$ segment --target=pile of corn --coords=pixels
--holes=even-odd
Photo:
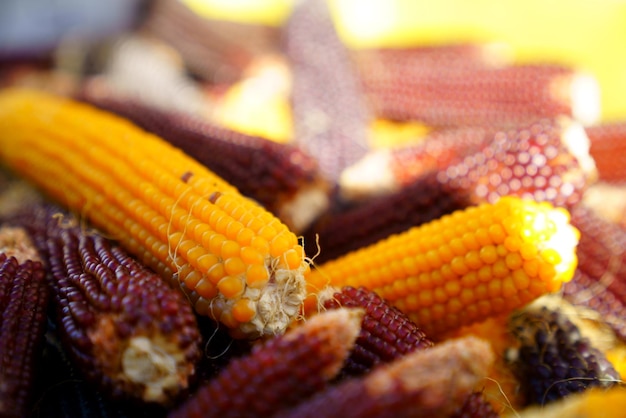
[[[141,73],[141,60],[73,76],[70,88],[60,88],[50,70],[33,70],[28,78],[7,63],[0,84],[0,417],[82,416],[255,417],[489,417],[618,416],[620,407],[605,412],[601,405],[626,403],[621,377],[626,374],[626,209],[612,198],[626,178],[620,152],[626,140],[626,122],[600,123],[595,78],[572,67],[543,64],[521,65],[508,61],[489,45],[467,43],[395,49],[348,50],[336,34],[325,1],[299,1],[277,42],[237,52],[197,38],[211,23],[174,3],[152,8],[132,37],[163,47],[178,32],[179,60],[162,62],[178,70],[152,85],[148,78],[129,93],[123,71]],[[258,76],[269,91],[279,84],[290,125],[280,140],[228,124],[222,114],[230,94]],[[181,76],[197,90],[201,111],[155,100],[158,95],[135,93],[174,80],[168,88],[181,85]],[[214,79],[218,66],[187,57],[195,51],[210,52],[234,69],[226,87]],[[112,59],[124,48],[112,47]],[[264,94],[257,83],[252,94]]]

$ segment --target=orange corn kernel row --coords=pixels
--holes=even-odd
[[[35,381],[39,375],[37,366],[41,360],[46,322],[46,313],[49,297],[49,292],[45,279],[45,272],[37,254],[24,231],[17,228],[5,227],[0,228],[0,416],[8,418],[29,416],[34,400]]]
[[[586,124],[594,122],[599,118],[599,87],[596,79],[574,68],[556,65],[506,65],[495,67],[462,66],[434,69],[428,66],[413,66],[408,74],[402,71],[403,64],[401,58],[396,61],[392,60],[385,61],[379,66],[358,66],[366,94],[378,116],[395,120],[414,120],[434,126],[492,125],[499,126],[511,126],[530,123],[535,119],[567,115]]]
[[[348,379],[323,391],[294,407],[275,416],[279,418],[306,418],[311,417],[342,418],[424,417],[443,418],[448,417],[462,406],[475,387],[482,379],[493,360],[493,355],[487,343],[475,338],[467,338],[447,341],[430,349],[414,352],[399,358],[391,363],[382,365],[360,378]]]
[[[594,158],[598,171],[599,179],[610,182],[622,182],[626,181],[626,159],[624,155],[626,151],[626,122],[621,121],[592,124],[585,127],[586,133],[590,140],[590,154]]]
[[[327,180],[333,181],[337,180],[342,170],[364,155],[368,148],[368,130],[371,119],[359,81],[356,69],[350,59],[349,52],[337,34],[327,0],[305,0],[296,3],[283,27],[283,35],[284,53],[289,62],[293,77],[291,95],[291,104],[294,131],[293,141],[319,162],[320,170]]]
[[[200,417],[241,417],[245,416],[268,417],[281,410],[295,405],[325,387],[339,372],[353,346],[359,332],[363,314],[360,309],[336,309],[321,314],[290,330],[283,335],[274,337],[253,348],[250,354],[231,360],[217,376],[201,387],[185,402],[169,414],[169,418]]]
[[[339,258],[322,264],[307,275],[310,292],[314,294],[327,286],[362,286],[375,291],[382,297],[401,310],[431,338],[436,339],[440,334],[488,317],[507,313],[528,303],[539,296],[559,289],[563,283],[571,279],[577,264],[575,249],[578,241],[578,231],[569,224],[569,212],[546,203],[507,196],[492,204],[487,203],[460,210],[347,254]],[[306,301],[305,307],[310,313],[317,310],[315,296]]]
[[[433,346],[433,342],[413,323],[400,311],[378,296],[375,292],[362,288],[357,289],[347,286],[333,293],[323,304],[325,309],[337,309],[341,307],[364,309],[365,313],[362,321],[360,333],[352,350],[342,369],[342,377],[352,376],[365,374],[381,363],[388,363],[413,351],[426,349]]]
[[[294,145],[278,143],[264,138],[244,134],[220,127],[200,118],[178,112],[164,111],[137,101],[108,97],[86,90],[81,98],[93,105],[128,119],[142,128],[166,140],[206,166],[215,173],[234,186],[243,194],[256,200],[286,223],[295,232],[300,231],[328,205],[328,187],[321,178],[317,162]]]
[[[231,185],[192,158],[163,140],[110,113],[85,104],[33,91],[16,89],[0,92],[0,161],[33,182],[51,197],[85,217],[175,287],[182,289],[199,315],[206,315],[222,323],[238,338],[251,338],[282,333],[298,313],[305,294],[304,270],[309,268],[296,236],[286,225],[256,202],[243,196]]]
[[[44,259],[49,273],[56,314],[56,323],[66,348],[89,380],[114,398],[124,398],[165,405],[175,402],[191,386],[201,354],[201,336],[191,307],[182,294],[134,259],[120,247],[93,230],[88,230],[73,217],[61,211],[55,206],[37,206],[23,212],[12,220],[28,231]]]
[[[571,211],[571,221],[581,233],[577,251],[578,267],[572,280],[563,286],[563,297],[572,304],[590,308],[601,314],[605,321],[621,338],[626,339],[626,255],[623,250],[626,246],[626,232],[620,225],[602,218],[586,205],[579,205]]]

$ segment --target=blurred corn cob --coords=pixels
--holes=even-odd
[[[364,309],[365,313],[362,321],[359,335],[353,348],[342,369],[341,378],[365,374],[381,363],[388,363],[413,351],[426,349],[433,346],[433,342],[403,313],[389,304],[372,291],[362,288],[358,289],[348,286],[329,293],[328,299],[323,302],[324,309],[338,309],[342,307]]]
[[[590,152],[596,163],[600,180],[611,182],[626,182],[626,158],[623,157],[626,150],[626,122],[620,121],[615,122],[607,122],[592,124],[585,127],[586,133],[590,140]]]
[[[276,28],[261,24],[243,23],[206,17],[190,9],[183,1],[155,0],[151,3],[141,25],[141,32],[161,40],[179,52],[188,71],[206,81],[215,84],[229,83],[240,78],[248,66],[260,56],[274,52],[278,47],[279,32]]]
[[[563,294],[564,298],[575,305],[580,305],[588,307],[600,313],[606,322],[621,338],[626,339],[626,257],[624,250],[626,246],[626,231],[617,224],[602,218],[586,205],[579,205],[571,210],[571,221],[581,233],[580,239],[577,250],[579,264],[572,280],[563,287]]]
[[[250,354],[233,360],[212,380],[202,387],[189,399],[169,415],[171,418],[196,417],[263,417],[270,416],[282,409],[291,407],[325,387],[329,381],[337,375],[353,346],[359,332],[363,314],[360,309],[338,309],[321,314],[281,336],[277,336],[254,348]]]
[[[166,112],[136,101],[115,99],[86,90],[81,98],[93,105],[128,119],[142,128],[166,140],[206,166],[218,175],[233,185],[243,194],[256,200],[286,223],[295,232],[301,231],[328,206],[328,186],[319,173],[317,162],[294,145],[281,144],[264,138],[246,135],[228,129],[222,128],[200,118],[175,112]]]
[[[577,263],[575,250],[578,239],[578,231],[570,225],[568,212],[544,202],[537,202],[509,196],[503,197],[494,204],[483,204],[458,211],[347,254],[318,266],[306,276],[311,295],[305,302],[305,311],[316,312],[315,294],[328,286],[363,286],[376,292],[406,314],[431,338],[436,339],[441,334],[490,316],[504,314],[525,305],[540,295],[557,290],[572,277]]]
[[[493,356],[487,343],[475,338],[469,337],[464,339],[447,341],[430,349],[414,352],[402,357],[391,363],[383,365],[360,378],[349,379],[317,394],[293,408],[276,415],[281,418],[293,417],[304,418],[311,417],[340,418],[375,417],[405,417],[426,416],[434,418],[441,417],[448,417],[463,404],[483,377],[493,360]]]
[[[619,381],[619,375],[600,350],[596,348],[590,340],[582,336],[578,328],[560,310],[552,310],[544,306],[531,306],[513,315],[509,326],[519,342],[519,347],[512,348],[507,352],[514,371],[518,376],[521,386],[529,403],[543,405],[595,386],[606,388],[613,386]]]
[[[294,7],[283,28],[284,53],[288,59],[292,71],[293,79],[291,98],[294,130],[293,141],[318,160],[321,171],[328,180],[335,181],[343,169],[364,155],[368,147],[368,129],[370,117],[356,72],[350,59],[348,50],[337,35],[332,17],[326,0],[304,0],[295,3]]]
[[[56,320],[66,348],[89,380],[107,392],[113,398],[125,398],[165,405],[171,404],[187,391],[193,381],[200,356],[200,333],[190,305],[179,291],[171,288],[159,277],[132,258],[118,246],[94,231],[87,231],[76,219],[53,206],[38,206],[21,212],[11,221],[28,229],[51,274],[51,284],[56,312]]]
[[[298,313],[306,291],[303,273],[308,267],[296,237],[283,223],[257,203],[243,196],[231,185],[177,148],[112,114],[81,103],[31,91],[9,90],[0,94],[0,156],[7,165],[42,188],[46,193],[84,216],[96,226],[119,241],[124,247],[174,286],[183,290],[199,314],[209,316],[225,325],[237,338],[251,338],[282,333]]]
[[[380,54],[375,57],[381,61],[376,65],[371,64],[371,60],[365,60],[357,66],[365,91],[376,114],[380,117],[396,120],[416,120],[434,126],[490,125],[501,126],[511,126],[530,123],[539,118],[567,115],[586,124],[595,122],[599,116],[599,86],[594,77],[572,67],[557,65],[540,64],[489,66],[477,65],[475,60],[444,60],[425,60],[407,69],[406,58],[400,54]]]
[[[496,412],[490,403],[486,399],[482,391],[473,391],[467,398],[461,407],[450,416],[450,418],[499,418],[500,414]]]
[[[49,291],[45,281],[45,273],[38,254],[27,234],[22,229],[3,226],[0,229],[0,416],[8,418],[28,416],[33,403],[36,380],[40,376],[38,372],[43,346],[43,340],[46,327],[46,314],[49,297]]]

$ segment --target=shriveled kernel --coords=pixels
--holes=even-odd
[[[246,298],[242,298],[235,303],[232,308],[232,314],[235,320],[243,323],[248,322],[252,320],[256,314],[256,310],[253,302]]]
[[[265,265],[251,265],[247,267],[246,276],[246,282],[248,286],[255,288],[259,288],[264,286],[268,282],[269,278],[269,273]]]
[[[231,299],[242,296],[245,287],[243,281],[240,277],[234,276],[227,276],[218,282],[217,287],[221,294],[225,296],[226,298]]]

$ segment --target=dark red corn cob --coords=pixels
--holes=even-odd
[[[590,140],[590,154],[594,158],[598,171],[599,179],[610,182],[626,182],[626,121],[617,121],[594,124],[585,127],[586,133]]]
[[[591,209],[584,205],[579,205],[571,210],[571,222],[580,232],[580,239],[577,248],[578,266],[573,279],[563,285],[563,298],[573,304],[590,308],[601,314],[605,321],[616,333],[621,339],[626,339],[626,254],[624,250],[626,246],[626,231],[617,224],[600,217]]]
[[[325,387],[329,381],[335,377],[341,368],[358,335],[362,318],[362,311],[357,309],[337,309],[317,315],[306,322],[283,335],[274,337],[255,347],[249,355],[234,359],[213,379],[203,386],[188,400],[181,406],[170,414],[170,418],[199,417],[264,417],[271,416],[280,409],[292,406]]]
[[[341,197],[347,200],[357,200],[381,194],[388,194],[411,184],[421,177],[432,171],[442,170],[454,164],[462,161],[465,156],[479,151],[492,140],[497,130],[484,127],[458,127],[460,128],[436,129],[430,132],[418,142],[395,147],[374,149],[368,152],[366,156],[353,165],[344,170],[339,181]]]
[[[340,307],[361,308],[366,311],[361,326],[361,330],[357,339],[355,345],[342,370],[342,376],[362,375],[381,363],[388,363],[408,353],[432,347],[433,343],[418,326],[408,319],[408,317],[399,310],[388,303],[374,292],[363,288],[344,287],[323,302],[324,308],[329,309],[336,309]]]
[[[507,354],[511,361],[512,367],[520,382],[521,388],[530,404],[545,404],[565,397],[573,393],[581,392],[592,387],[610,387],[618,382],[620,378],[619,374],[601,351],[594,347],[592,342],[581,334],[577,326],[567,318],[565,314],[558,309],[553,310],[542,306],[523,310],[512,317],[509,325],[512,333],[519,340],[519,347],[511,348]]]
[[[462,406],[449,417],[452,418],[499,418],[500,414],[495,411],[491,403],[486,400],[483,392],[479,391],[475,391],[468,396]]]
[[[422,224],[438,218],[444,214],[467,207],[472,202],[465,194],[449,190],[437,180],[437,173],[431,171],[416,181],[394,193],[378,196],[357,204],[345,204],[339,200],[335,202],[333,208],[321,216],[303,233],[306,254],[316,254],[314,258],[316,263],[324,263],[348,252],[375,242],[392,234],[401,232],[413,226]]]
[[[595,180],[597,175],[594,163],[589,154],[589,144],[583,128],[579,125],[568,120],[553,120],[545,119],[532,124],[527,127],[502,131],[496,134],[491,142],[479,152],[466,156],[461,163],[452,165],[439,173],[439,181],[454,190],[470,192],[473,202],[493,202],[504,195],[514,195],[539,201],[547,201],[556,206],[571,207],[580,202],[587,186]]]
[[[63,343],[73,359],[85,374],[86,378],[112,397],[165,405],[172,403],[187,390],[195,375],[196,365],[200,357],[200,333],[191,306],[178,290],[169,287],[165,281],[131,257],[118,246],[94,231],[88,231],[69,215],[63,214],[54,206],[40,206],[24,212],[13,220],[27,228],[45,260],[51,274],[50,284],[56,309],[56,320]]]
[[[285,54],[291,66],[293,77],[293,84],[291,96],[294,125],[294,141],[319,161],[321,172],[331,181],[337,180],[342,170],[362,157],[368,148],[368,132],[370,117],[357,74],[346,48],[337,35],[332,17],[326,0],[306,0],[297,2],[284,27],[283,39]]]
[[[295,231],[299,231],[328,206],[328,187],[318,170],[318,164],[314,159],[294,145],[278,143],[264,138],[248,135],[217,126],[207,121],[194,116],[160,110],[136,101],[116,99],[86,89],[80,97],[91,104],[128,119],[142,128],[161,137],[191,156],[233,185],[243,194],[253,198],[279,217]]]
[[[596,121],[599,115],[599,88],[596,80],[574,68],[557,65],[506,65],[498,67],[478,66],[473,62],[468,65],[429,64],[412,66],[410,73],[406,69],[402,57],[380,55],[381,65],[358,66],[366,94],[378,116],[395,120],[415,120],[434,126],[492,125],[503,127],[530,123],[537,119],[566,115],[588,124]]]
[[[331,418],[419,417],[447,418],[463,404],[475,386],[485,375],[494,357],[487,342],[471,337],[447,341],[430,349],[414,352],[400,358],[391,363],[379,366],[371,372],[359,378],[348,379],[317,394],[293,408],[275,415],[280,418],[316,418],[320,417]]]
[[[23,417],[28,415],[32,405],[37,366],[43,349],[43,339],[46,328],[46,314],[49,292],[45,280],[45,272],[40,262],[7,249],[4,242],[0,242],[0,416],[5,417]],[[4,226],[0,231],[1,241],[5,240],[7,233],[16,237],[20,236]],[[21,238],[28,238],[22,232]]]

